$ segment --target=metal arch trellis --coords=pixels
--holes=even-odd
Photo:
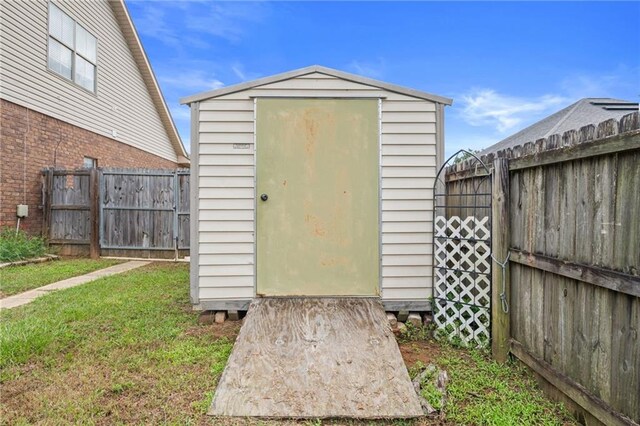
[[[436,336],[464,346],[486,347],[490,341],[491,293],[491,272],[492,268],[491,251],[491,174],[489,168],[474,154],[465,150],[460,150],[446,161],[439,169],[434,186],[434,204],[433,297],[434,321],[436,325]],[[445,170],[451,160],[464,152],[472,163],[468,170],[475,171],[481,170],[487,173],[473,173],[460,179],[447,181]]]

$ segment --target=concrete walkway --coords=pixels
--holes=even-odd
[[[39,297],[47,294],[52,291],[66,289],[90,282],[108,276],[118,274],[132,270],[151,263],[148,261],[131,261],[124,263],[94,271],[90,273],[60,281],[2,299],[0,299],[0,309],[9,309],[29,303]]]

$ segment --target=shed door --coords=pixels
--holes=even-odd
[[[257,168],[257,294],[269,296],[373,296],[379,294],[379,130],[378,100],[319,99],[258,99],[257,104],[256,134]],[[268,197],[265,202],[261,198],[262,193]]]

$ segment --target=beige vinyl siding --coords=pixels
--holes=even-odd
[[[200,175],[198,179],[198,190],[200,201],[199,221],[200,253],[199,259],[199,300],[229,300],[248,299],[254,297],[254,266],[255,260],[254,240],[254,140],[253,101],[246,98],[238,101],[211,100],[200,103],[199,144],[199,155]],[[233,144],[250,144],[248,149],[236,149]]]
[[[198,178],[200,203],[199,218],[200,255],[199,260],[200,300],[236,300],[254,297],[254,210],[255,200],[254,177],[254,97],[266,96],[307,97],[366,97],[381,98],[381,184],[382,300],[425,300],[431,296],[433,189],[436,172],[436,106],[431,102],[318,73],[303,76],[209,99],[200,102],[199,145],[200,172]],[[251,144],[249,149],[234,149],[234,144]]]
[[[214,286],[206,285],[209,283],[201,277],[201,284],[199,290],[199,296],[201,301],[212,300],[221,301],[228,300],[233,301],[237,300],[250,299],[254,297],[253,287],[220,286]],[[223,283],[227,281],[224,279]]]
[[[434,103],[418,99],[406,100],[387,99],[382,101],[381,128],[382,170],[382,300],[407,300],[426,299],[431,296],[432,280],[432,248],[433,188],[436,172],[436,109]]]
[[[110,6],[106,1],[84,2],[55,0],[56,4],[98,39],[96,94],[88,91],[48,69],[47,61],[48,31],[48,5],[47,1],[29,2],[4,2],[0,27],[2,42],[0,57],[2,63],[0,93],[2,98],[101,135],[112,138],[112,132],[116,131],[118,135],[114,139],[172,161],[177,161],[175,151]]]

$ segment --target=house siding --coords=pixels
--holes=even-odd
[[[107,1],[82,2],[55,0],[55,4],[81,24],[98,39],[97,80],[97,94],[92,93],[49,70],[47,64],[48,28],[48,3],[44,1],[3,1],[0,30],[0,35],[3,41],[0,51],[1,71],[0,98],[47,115],[104,137],[118,141],[173,162],[177,161],[176,153],[111,8]],[[117,131],[117,137],[113,137],[113,131]]]
[[[192,219],[197,221],[197,246],[198,256],[196,274],[199,302],[249,299],[254,296],[255,212],[254,97],[266,96],[347,98],[352,97],[368,97],[381,98],[381,205],[382,299],[386,301],[425,300],[431,296],[433,189],[438,161],[436,157],[436,103],[318,73],[306,75],[198,102],[199,119],[197,123],[198,167],[192,170],[198,189],[199,206]],[[234,144],[249,144],[249,149],[234,149]]]

